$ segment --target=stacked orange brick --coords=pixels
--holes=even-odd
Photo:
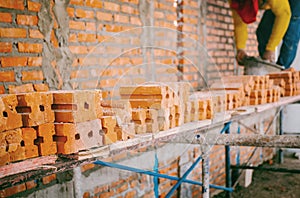
[[[55,114],[55,127],[56,133],[55,137],[57,144],[58,153],[65,154],[76,153],[81,150],[89,149],[95,147],[104,146],[104,133],[102,133],[102,126],[100,118],[101,118],[102,114],[101,106],[102,94],[100,90],[87,90],[79,91],[59,91],[51,92],[53,95],[53,103],[52,108]]]
[[[300,86],[299,71],[294,71],[296,70],[292,69],[289,71],[284,71],[276,73],[272,73],[268,74],[269,78],[273,80],[275,85],[277,85],[281,87],[282,89],[281,95],[284,96],[290,96],[299,95],[300,93]]]

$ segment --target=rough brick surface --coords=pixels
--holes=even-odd
[[[55,134],[55,128],[53,123],[45,123],[47,124],[42,124],[36,127],[38,137],[36,143],[38,145],[39,151],[39,155],[43,156],[52,155],[57,153],[57,147],[56,142],[52,139],[54,139],[53,137]]]
[[[0,131],[14,129],[18,128],[22,126],[22,120],[21,115],[20,115],[17,113],[16,108],[18,104],[17,97],[14,95],[8,94],[10,95],[2,95],[0,99],[0,109],[2,113],[0,115]]]
[[[55,113],[55,122],[67,122],[72,123],[89,121],[90,120],[94,120],[102,116],[101,99],[102,101],[102,92],[99,90],[78,90],[76,91],[57,91],[53,92],[53,104],[52,108]]]
[[[26,126],[37,126],[46,123],[53,123],[54,119],[54,113],[51,108],[51,106],[53,103],[53,97],[51,93],[34,92],[34,93],[19,94],[17,95],[18,103],[17,111],[22,115],[23,125]]]
[[[24,142],[25,153],[25,157],[26,159],[34,157],[37,157],[39,155],[38,150],[38,146],[34,144],[34,142],[37,137],[37,133],[35,129],[31,128],[22,128],[22,135]]]

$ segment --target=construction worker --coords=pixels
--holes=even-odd
[[[247,24],[254,22],[256,19],[256,15],[259,9],[266,9],[260,22],[256,32],[257,37],[259,54],[263,60],[267,60],[271,62],[275,62],[275,50],[282,40],[283,42],[277,64],[282,65],[286,68],[289,68],[295,58],[299,41],[300,35],[300,0],[229,0],[234,21],[234,32],[237,51],[237,55],[236,58],[239,64],[243,65],[243,59],[248,55],[245,51],[247,38]]]

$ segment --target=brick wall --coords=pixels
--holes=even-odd
[[[79,89],[100,88],[110,90],[118,83],[142,83],[150,80],[165,81],[178,80],[177,76],[183,75],[182,79],[188,81],[195,87],[203,87],[203,81],[212,80],[220,76],[233,74],[235,68],[234,63],[233,28],[230,9],[226,0],[213,0],[202,2],[194,0],[186,0],[178,2],[173,0],[163,1],[159,0],[138,2],[138,0],[118,1],[104,1],[96,0],[92,1],[74,0],[57,2],[40,0],[33,1],[25,0],[18,0],[13,3],[9,1],[2,1],[0,7],[1,20],[0,25],[1,48],[0,91],[8,93],[10,88],[24,84],[39,84],[43,83],[53,89]],[[251,55],[255,54],[256,43],[254,33],[256,24],[249,27],[249,51]],[[155,26],[156,28],[140,28],[145,26]],[[150,71],[153,75],[148,75]]]

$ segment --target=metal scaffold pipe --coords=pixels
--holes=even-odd
[[[271,147],[292,148],[300,148],[300,136],[296,135],[262,135],[254,134],[256,135],[236,134],[219,134],[211,135],[213,134],[209,134],[201,136],[194,141],[188,143],[197,144],[219,145],[238,146],[245,146],[266,147]]]

